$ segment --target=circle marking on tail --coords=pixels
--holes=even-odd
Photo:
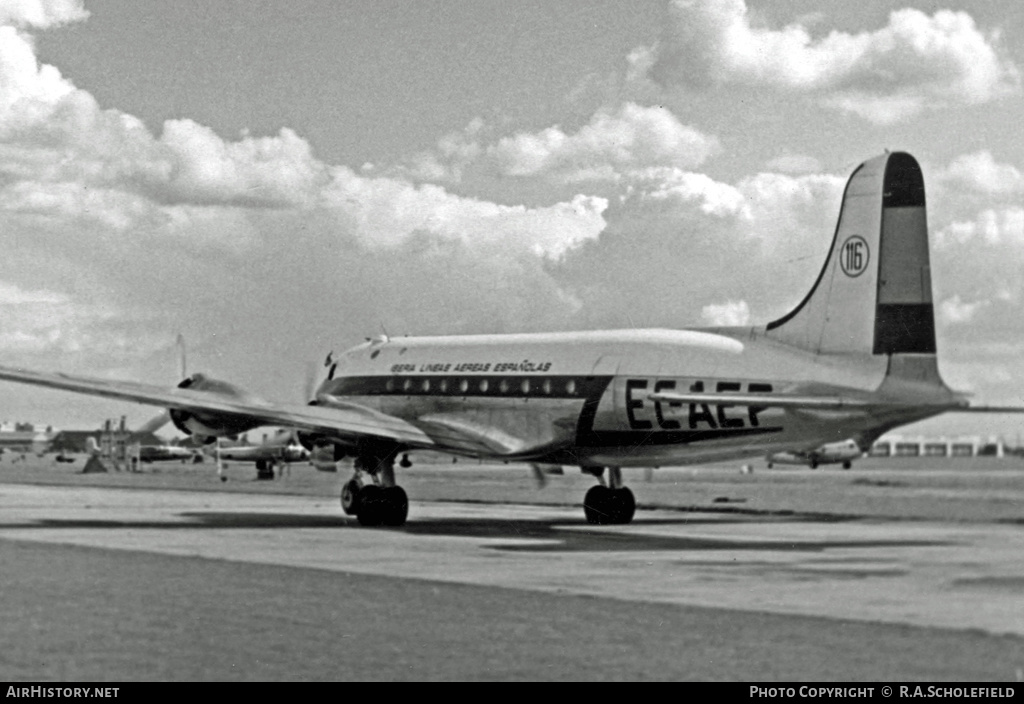
[[[860,235],[852,235],[845,240],[839,251],[839,259],[842,270],[849,277],[857,277],[866,270],[870,259],[870,254],[867,242]]]

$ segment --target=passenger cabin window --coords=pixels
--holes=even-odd
[[[466,379],[462,379],[459,383],[459,387],[460,391],[464,394],[468,392],[469,386],[469,381]]]
[[[489,383],[487,379],[482,379],[479,383],[479,390],[482,392],[486,392],[489,387]]]
[[[424,379],[422,382],[422,388],[423,392],[429,392],[431,385],[431,383],[429,379]]]
[[[527,379],[522,381],[521,386],[521,390],[523,394],[529,394],[531,389],[531,385],[530,380]]]
[[[542,386],[543,391],[546,395],[550,395],[552,392],[552,385],[550,379],[544,379]]]
[[[566,385],[566,390],[567,394],[571,395],[575,395],[576,391],[576,384],[575,380],[569,380]]]
[[[499,386],[501,393],[508,393],[510,387],[508,379],[501,379]]]

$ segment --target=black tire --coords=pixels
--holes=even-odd
[[[629,524],[632,520],[635,514],[636,506],[635,498],[631,490],[626,487],[621,487],[620,489],[610,490],[608,505],[609,509],[609,523],[619,525]]]
[[[356,515],[359,509],[361,488],[358,482],[353,479],[344,484],[341,491],[340,500],[343,511],[348,515]]]
[[[812,470],[817,469],[818,465],[818,461],[816,459],[812,459],[810,462],[810,467]]]
[[[842,463],[842,469],[847,470],[851,469],[852,465],[851,461],[847,460]]]
[[[385,516],[387,503],[384,491],[381,487],[374,485],[368,485],[361,488],[359,495],[359,504],[355,514],[361,526],[372,527],[381,525]]]
[[[402,487],[398,486],[395,486],[383,489],[384,505],[382,520],[383,525],[387,526],[398,527],[404,525],[406,522],[408,511],[408,498],[406,493]]]
[[[586,494],[584,500],[584,511],[587,522],[594,525],[605,525],[610,523],[609,505],[611,501],[612,490],[602,485],[598,485],[591,488]]]
[[[256,462],[257,478],[259,480],[274,480],[274,475],[273,466],[265,460],[259,460]]]

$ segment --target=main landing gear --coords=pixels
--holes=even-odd
[[[269,460],[256,460],[256,466],[257,474],[256,476],[257,480],[272,480],[275,478],[274,471],[274,462]]]
[[[622,485],[621,469],[617,467],[609,467],[607,485],[604,478],[604,467],[582,467],[582,471],[596,477],[600,483],[589,490],[584,499],[584,512],[588,523],[598,525],[618,525],[630,523],[634,517],[636,506],[634,495],[630,489]]]
[[[408,511],[408,500],[406,492],[395,483],[394,472],[395,453],[368,453],[357,456],[354,464],[355,474],[341,489],[341,504],[345,514],[354,515],[362,526],[401,526],[405,524]]]

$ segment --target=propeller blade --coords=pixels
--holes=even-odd
[[[548,481],[547,477],[553,475],[563,475],[564,471],[563,467],[557,464],[535,463],[530,464],[535,479],[539,488],[544,488]]]
[[[176,339],[176,345],[179,355],[179,379],[187,379],[187,365],[185,341],[183,335],[179,333]]]
[[[538,489],[542,489],[546,487],[547,483],[547,479],[542,465],[535,463],[531,463],[530,466]]]
[[[306,368],[304,391],[304,396],[301,402],[306,403],[313,399],[314,397],[316,382],[316,366],[312,363],[307,363]]]
[[[165,410],[145,423],[136,430],[135,433],[154,433],[165,425],[171,421],[170,411]]]

